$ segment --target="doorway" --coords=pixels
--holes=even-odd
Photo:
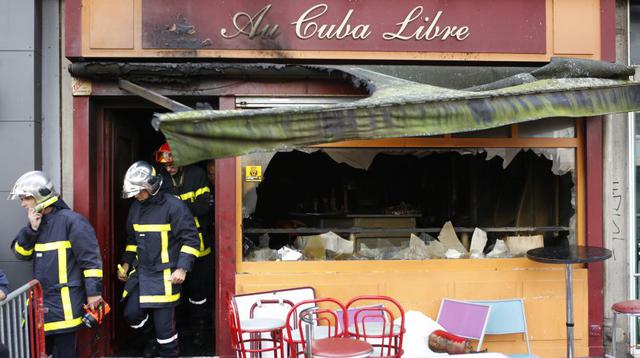
[[[102,252],[104,271],[104,287],[105,297],[111,305],[112,312],[102,334],[106,338],[102,344],[104,353],[116,356],[140,356],[146,341],[127,325],[123,317],[124,303],[120,301],[124,285],[116,277],[114,270],[125,248],[127,214],[132,199],[121,199],[122,180],[127,169],[134,161],[143,160],[154,165],[154,153],[165,141],[164,136],[152,128],[151,121],[154,113],[166,111],[164,109],[133,99],[119,99],[115,101],[104,102],[97,100],[93,108],[94,128],[91,132],[95,134],[92,143],[95,167],[93,180],[96,206],[94,221]],[[195,348],[190,344],[190,328],[184,302],[176,308],[177,328],[179,333],[181,355],[192,356],[212,355],[214,351],[213,342],[213,318],[206,328],[206,337],[211,337],[203,346]],[[211,292],[215,291],[212,285]]]

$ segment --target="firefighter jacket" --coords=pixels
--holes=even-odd
[[[95,232],[89,222],[81,215],[71,210],[61,199],[52,205],[53,211],[42,216],[42,220],[37,232],[28,224],[20,230],[12,245],[15,254],[20,260],[33,260],[33,276],[42,284],[44,299],[45,311],[44,315],[45,321],[44,329],[46,334],[67,332],[77,330],[82,323],[83,309],[87,296],[98,296],[102,294],[102,262]]]
[[[142,202],[134,201],[130,207],[127,222],[127,239],[126,248],[122,259],[131,266],[135,266],[125,285],[124,297],[138,284],[140,291],[140,308],[156,308],[176,306],[179,302],[181,285],[175,285],[170,282],[171,273],[178,267],[190,272],[194,260],[198,257],[200,244],[193,217],[184,203],[177,198],[161,190],[157,195],[153,196]]]
[[[180,198],[186,203],[194,217],[200,242],[199,253],[199,257],[205,256],[211,253],[212,241],[212,230],[211,193],[208,183],[206,174],[204,170],[197,166],[189,165],[183,167],[180,173],[172,176],[162,169],[163,183],[162,190]]]

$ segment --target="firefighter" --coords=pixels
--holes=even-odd
[[[83,307],[85,303],[94,309],[102,300],[102,264],[99,248],[94,229],[84,217],[70,209],[56,192],[50,179],[42,171],[31,171],[22,175],[16,182],[9,195],[9,199],[20,199],[22,207],[26,209],[28,220],[27,225],[21,229],[12,243],[12,247],[19,260],[33,260],[33,275],[42,285],[45,309],[44,315],[45,321],[44,327],[47,352],[55,357],[71,357],[75,356],[76,332],[82,325]]]
[[[123,263],[118,267],[118,277],[121,281],[126,282],[123,295],[126,300],[124,312],[125,318],[131,327],[142,332],[147,332],[154,328],[157,345],[145,347],[145,356],[155,356],[155,347],[161,357],[176,357],[178,353],[178,335],[175,329],[175,307],[179,304],[181,286],[199,253],[200,245],[193,217],[182,201],[167,193],[161,191],[162,178],[149,163],[140,161],[131,165],[125,175],[122,194],[123,198],[136,197],[129,210],[127,221],[127,239],[125,251],[122,258]]]
[[[162,190],[178,197],[187,205],[194,217],[200,243],[198,258],[195,262],[189,277],[184,284],[185,297],[188,303],[189,326],[193,328],[192,342],[200,347],[204,342],[204,330],[210,322],[209,305],[211,299],[213,268],[211,250],[212,244],[211,240],[212,236],[212,195],[208,184],[207,175],[203,169],[197,166],[191,165],[179,167],[174,165],[173,155],[169,146],[166,142],[156,152],[156,162],[162,166],[161,173],[163,180]]]

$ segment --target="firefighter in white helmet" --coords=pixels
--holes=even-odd
[[[9,199],[20,199],[21,206],[27,210],[28,223],[19,232],[12,244],[15,255],[21,260],[33,260],[33,275],[41,284],[44,292],[46,351],[56,357],[75,357],[76,331],[82,326],[83,304],[95,307],[102,301],[102,261],[94,229],[84,217],[70,209],[58,195],[48,177],[42,171],[31,171],[24,174],[18,179],[9,195]]]
[[[135,197],[136,201],[131,204],[127,220],[127,238],[125,252],[118,270],[118,278],[126,283],[123,296],[126,300],[124,316],[131,327],[142,332],[150,331],[153,325],[159,355],[163,357],[176,357],[178,353],[178,335],[175,329],[175,309],[180,299],[181,285],[198,255],[200,245],[194,219],[186,205],[179,199],[160,190],[162,183],[162,178],[149,163],[140,161],[131,165],[125,174],[122,194],[123,198]],[[147,345],[144,356],[156,356],[154,346]]]

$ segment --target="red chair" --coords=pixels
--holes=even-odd
[[[358,339],[363,340],[371,344],[373,348],[372,356],[383,357],[395,357],[399,358],[404,353],[402,348],[405,329],[405,315],[402,306],[394,299],[388,296],[376,295],[366,295],[353,298],[347,304],[344,316],[348,334]]]
[[[316,305],[303,309],[298,315],[298,324],[304,353],[306,358],[361,358],[368,357],[373,350],[371,345],[367,342],[350,337],[348,337],[344,328],[346,325],[346,317],[337,315],[339,311],[344,312],[344,306],[334,299],[329,298],[315,300],[323,303],[323,307]],[[296,349],[295,355],[299,354]],[[328,305],[333,307],[327,308]]]
[[[302,327],[300,317],[301,312],[306,309],[316,307],[320,304],[338,309],[345,308],[340,302],[332,298],[315,298],[301,301],[294,305],[289,312],[285,321],[285,331],[284,340],[288,347],[289,357],[296,357],[304,353],[305,341],[305,336],[301,329]],[[324,316],[324,325],[320,326],[314,327],[314,337],[319,339],[324,338],[342,336],[342,331],[340,331],[340,326],[337,322],[337,316],[335,316],[333,324],[328,320],[331,315],[328,310]]]
[[[260,356],[264,353],[271,352],[274,357],[284,358],[283,331],[285,324],[283,320],[275,318],[257,318],[241,319],[234,298],[230,297],[228,300],[228,322],[231,340],[232,348],[236,353],[236,357],[246,358],[248,353],[251,357]]]

